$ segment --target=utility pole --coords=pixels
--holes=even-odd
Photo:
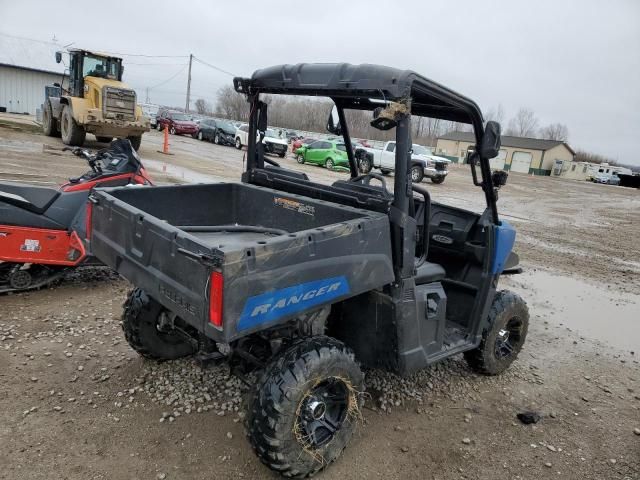
[[[186,104],[185,109],[186,113],[189,113],[190,99],[191,74],[192,62],[193,58],[193,54],[190,54],[189,64],[188,75],[187,91],[186,96]]]
[[[145,90],[146,96],[145,103],[150,103],[149,96],[149,89],[147,86]]]

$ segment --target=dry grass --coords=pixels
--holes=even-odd
[[[296,418],[293,428],[293,434],[302,447],[302,450],[309,455],[317,462],[323,465],[328,463],[321,453],[311,445],[309,437],[305,433],[299,421],[302,406],[315,388],[322,382],[332,379],[338,380],[344,384],[348,392],[348,402],[347,413],[342,425],[348,422],[357,422],[363,419],[359,399],[365,394],[356,390],[351,382],[346,378],[339,376],[325,378],[320,378],[315,381],[302,398],[299,403],[296,412]],[[330,442],[322,448],[324,448],[332,442]]]

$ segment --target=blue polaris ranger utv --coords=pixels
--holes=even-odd
[[[517,272],[518,257],[512,252],[516,233],[511,225],[499,218],[496,203],[498,189],[507,182],[505,172],[490,172],[489,160],[499,154],[500,124],[485,121],[475,102],[416,73],[377,65],[302,64],[276,66],[256,71],[251,78],[234,78],[235,91],[245,94],[250,105],[248,148],[242,182],[159,187],[151,189],[111,188],[96,191],[92,196],[91,245],[95,255],[137,286],[129,295],[123,313],[123,331],[131,347],[147,358],[165,360],[190,355],[215,358],[224,354],[239,375],[252,370],[257,377],[248,396],[247,433],[251,444],[261,461],[284,476],[301,478],[312,475],[336,459],[348,443],[357,422],[365,384],[361,366],[387,369],[405,375],[461,352],[473,370],[490,376],[502,372],[514,361],[525,341],[529,317],[526,303],[512,292],[497,289],[501,274]],[[335,103],[327,124],[329,132],[343,136],[350,165],[350,178],[326,185],[311,181],[306,174],[287,168],[265,156],[263,140],[267,126],[265,95],[327,96]],[[477,142],[468,159],[473,184],[482,189],[487,204],[482,215],[431,201],[428,190],[411,182],[411,121],[416,115],[471,124]],[[392,190],[385,177],[370,173],[360,175],[344,112],[351,109],[372,111],[371,125],[382,130],[395,129],[395,173]]]

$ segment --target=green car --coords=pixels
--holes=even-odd
[[[296,159],[298,163],[303,164],[305,162],[324,166],[331,171],[336,167],[344,167],[348,168],[349,164],[345,146],[343,142],[332,140],[318,140],[308,145],[303,145],[296,150]]]

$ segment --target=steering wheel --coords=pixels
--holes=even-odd
[[[349,181],[353,183],[361,183],[365,185],[369,186],[372,179],[376,179],[380,181],[385,192],[389,193],[387,187],[385,178],[381,175],[374,173],[366,173],[368,174],[363,174],[356,177],[351,178]]]

